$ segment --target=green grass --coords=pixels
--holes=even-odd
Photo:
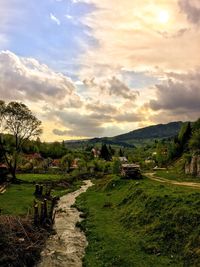
[[[60,175],[36,174],[21,174],[16,177],[26,182],[31,182],[30,184],[26,183],[18,184],[12,184],[7,187],[5,193],[0,195],[0,204],[1,214],[20,215],[25,215],[32,212],[33,202],[35,198],[34,193],[35,189],[35,185],[31,184],[33,182],[40,183],[50,181],[56,181],[65,178]],[[72,191],[74,191],[80,187],[82,183],[82,181],[74,179],[69,180],[69,187],[65,188],[61,185],[55,186],[52,191],[52,196],[56,196],[60,197]],[[70,177],[64,177],[67,179]],[[45,191],[45,185],[44,188]]]
[[[157,171],[155,172],[155,176],[171,180],[181,181],[184,182],[182,181],[193,182],[200,182],[200,178],[189,175],[187,175],[178,171],[174,169],[165,170],[161,171],[163,170]]]
[[[2,210],[2,214],[23,215],[27,214],[28,210],[33,206],[34,195],[33,197],[34,190],[34,186],[32,185],[26,184],[23,184],[19,185],[9,185],[6,190],[5,194],[0,194],[0,209]]]
[[[140,181],[122,180],[116,178],[108,177],[100,181],[96,181],[96,185],[78,198],[77,203],[78,207],[85,213],[86,219],[81,223],[81,227],[85,230],[89,244],[86,250],[86,255],[84,259],[84,267],[135,267],[183,266],[199,266],[200,258],[200,190],[167,185],[162,185],[159,183],[146,179]]]
[[[35,182],[52,181],[56,181],[61,179],[66,176],[58,174],[31,174],[27,173],[29,174],[19,174],[18,173],[17,178],[27,182]]]

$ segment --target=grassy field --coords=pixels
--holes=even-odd
[[[33,183],[40,183],[50,181],[58,181],[61,179],[68,179],[68,177],[63,177],[62,175],[42,174],[21,174],[16,177],[23,181],[31,183],[12,184],[7,187],[5,193],[0,195],[0,204],[1,214],[20,215],[25,215],[32,212],[32,208],[35,197],[34,195],[35,187]],[[55,186],[52,192],[52,196],[61,196],[75,190],[81,185],[81,181],[70,181],[70,187],[64,187],[61,185]]]
[[[80,225],[86,233],[89,244],[86,250],[86,255],[84,259],[84,267],[135,267],[186,266],[200,266],[200,237],[200,190],[173,186],[165,185],[146,179],[140,181],[122,180],[116,177],[106,177],[105,179],[96,181],[96,185],[87,192],[78,198],[77,205],[84,213],[86,218]]]
[[[18,173],[17,178],[27,182],[37,182],[52,181],[56,181],[61,179],[65,176],[64,175],[56,174],[32,174],[26,173],[28,174],[19,174]]]
[[[33,203],[34,195],[33,197],[34,190],[34,186],[32,185],[23,184],[19,185],[9,185],[6,190],[5,194],[0,194],[0,208],[2,212],[2,214],[22,215],[27,214]]]

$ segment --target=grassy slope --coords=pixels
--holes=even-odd
[[[200,191],[198,190],[160,184],[146,179],[138,182],[134,181],[121,180],[117,178],[113,179],[108,177],[100,181],[97,181],[95,187],[91,188],[88,192],[79,197],[77,204],[80,209],[86,214],[86,220],[81,223],[86,232],[89,243],[84,261],[84,266],[91,267],[104,267],[113,266],[130,267],[134,266],[138,267],[177,266],[200,266],[200,240],[199,236],[200,230]]]

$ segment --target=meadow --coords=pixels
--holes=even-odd
[[[199,266],[200,254],[198,248],[200,244],[199,234],[200,232],[200,190],[169,185],[153,181],[146,178],[140,181],[130,180],[124,180],[116,176],[108,176],[103,179],[95,181],[95,186],[79,197],[77,202],[77,206],[84,214],[85,219],[81,222],[80,226],[86,233],[89,244],[86,250],[86,254],[84,260],[84,267],[114,267],[121,266],[126,267],[135,266],[139,267],[184,266]]]
[[[33,202],[35,198],[34,194],[35,190],[35,184],[39,183],[40,184],[44,184],[44,191],[45,189],[45,183],[54,183],[52,191],[52,195],[60,197],[63,195],[75,190],[81,185],[81,181],[71,179],[68,175],[52,174],[20,174],[16,177],[21,180],[21,184],[9,184],[6,189],[6,191],[2,194],[0,194],[0,204],[1,214],[10,215],[28,215],[32,213]],[[58,182],[60,181],[64,181],[68,184],[63,184]]]

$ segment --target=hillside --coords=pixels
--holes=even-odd
[[[128,142],[136,139],[154,139],[158,138],[158,139],[162,138],[166,138],[174,136],[178,134],[182,124],[184,124],[180,121],[178,122],[173,122],[166,124],[160,124],[151,126],[136,130],[132,131],[128,133],[116,136],[112,138],[113,141]]]
[[[191,188],[186,188],[174,185],[164,184],[146,179],[139,181],[129,180],[125,180],[112,176],[108,176],[100,180],[95,181],[95,186],[79,197],[77,203],[78,208],[84,213],[85,220],[81,222],[81,227],[86,233],[87,239],[89,244],[86,250],[83,266],[91,267],[95,266],[102,267],[106,266],[125,267],[134,266],[143,267],[156,266],[154,267],[169,266],[178,267],[189,266],[194,267],[199,266],[200,260],[199,246],[200,246],[199,236],[200,228],[199,222],[200,214],[199,202],[200,194],[199,190]]]
[[[110,145],[129,147],[135,147],[135,145],[141,144],[147,141],[155,139],[160,139],[165,138],[172,137],[178,134],[183,122],[179,121],[180,122],[173,122],[166,124],[160,124],[147,127],[131,131],[131,132],[112,137],[92,138],[93,139],[81,140],[64,141],[66,142],[68,146],[70,145],[74,147],[85,145],[92,145],[104,143]]]

